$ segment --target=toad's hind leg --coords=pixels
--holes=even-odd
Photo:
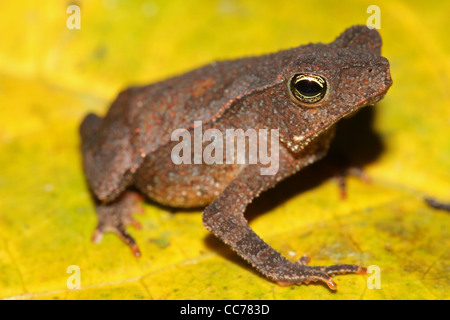
[[[82,123],[80,129],[84,169],[89,183],[91,193],[95,203],[98,219],[98,224],[91,239],[95,242],[100,242],[105,232],[112,232],[118,235],[131,249],[135,256],[140,256],[140,251],[135,241],[132,237],[126,230],[126,226],[131,225],[137,228],[141,227],[131,214],[135,212],[143,212],[142,208],[137,204],[144,199],[142,196],[135,192],[124,190],[128,184],[127,175],[123,174],[114,174],[114,166],[118,162],[108,162],[117,152],[112,153],[111,158],[99,145],[99,130],[102,119],[94,114],[89,114]],[[112,172],[116,179],[106,176],[108,172]]]
[[[133,254],[137,257],[141,255],[140,251],[134,239],[126,230],[126,225],[131,225],[137,229],[141,229],[141,225],[135,219],[132,214],[136,212],[140,213],[144,213],[143,209],[138,203],[144,199],[141,195],[132,191],[124,191],[118,198],[111,202],[107,203],[97,203],[96,207],[98,218],[98,223],[92,237],[92,240],[97,243],[101,241],[105,232],[112,232],[118,235],[130,248]]]

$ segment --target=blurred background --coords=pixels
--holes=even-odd
[[[25,299],[224,299],[297,299],[302,298],[325,299],[449,299],[449,213],[426,208],[421,199],[425,194],[450,201],[450,40],[449,1],[399,1],[355,1],[157,0],[21,1],[3,0],[0,16],[0,244],[0,298]],[[143,252],[143,257],[137,261],[119,240],[108,234],[99,246],[89,241],[96,224],[95,213],[84,181],[79,150],[78,126],[85,114],[92,111],[103,115],[119,91],[131,85],[155,82],[214,61],[273,52],[312,42],[331,42],[350,25],[366,24],[374,12],[366,12],[370,4],[379,6],[380,31],[383,41],[382,53],[390,62],[394,84],[383,101],[372,110],[354,118],[340,140],[371,156],[363,164],[372,181],[371,186],[350,178],[348,199],[340,202],[337,189],[332,181],[319,181],[313,189],[305,186],[295,190],[297,183],[308,178],[308,174],[291,179],[275,191],[265,196],[270,209],[261,214],[257,203],[252,210],[258,212],[251,220],[252,227],[282,253],[295,259],[306,253],[315,258],[311,264],[352,263],[381,265],[382,270],[382,290],[367,290],[365,276],[337,276],[339,291],[333,295],[320,285],[282,288],[262,278],[204,230],[201,224],[201,213],[167,211],[147,203],[145,217],[138,217],[145,229],[133,233]],[[80,265],[83,289],[68,290],[66,268],[70,265]],[[375,140],[358,140],[358,133],[368,128]]]

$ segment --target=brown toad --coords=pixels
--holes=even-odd
[[[132,248],[135,255],[140,255],[137,245],[125,229],[126,224],[137,224],[131,214],[140,198],[126,189],[132,186],[150,198],[165,205],[180,207],[194,207],[207,205],[203,213],[203,225],[269,279],[284,285],[321,280],[334,290],[336,285],[329,275],[339,273],[364,272],[364,268],[353,265],[337,265],[325,267],[307,266],[306,256],[293,264],[266,243],[250,228],[244,216],[247,205],[262,192],[325,155],[334,132],[334,123],[363,107],[374,104],[383,97],[392,83],[387,60],[380,55],[381,41],[379,33],[364,26],[355,26],[348,29],[330,44],[310,44],[272,54],[214,63],[173,78],[147,86],[130,88],[120,93],[103,119],[90,113],[81,124],[82,149],[85,171],[90,188],[96,201],[99,221],[93,240],[99,240],[103,232],[114,231]],[[195,122],[202,125],[202,130],[215,129],[225,133],[227,129],[277,129],[280,143],[276,153],[276,169],[270,174],[261,174],[262,163],[226,164],[207,164],[203,162],[175,164],[171,156],[179,141],[173,141],[172,135],[176,128],[195,136]],[[194,156],[194,149],[187,149]]]

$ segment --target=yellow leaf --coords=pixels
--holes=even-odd
[[[427,207],[421,199],[426,194],[450,201],[450,41],[448,37],[450,5],[449,1],[435,1],[432,6],[425,2],[379,1],[384,55],[389,59],[394,84],[381,104],[343,123],[354,127],[349,140],[357,139],[364,125],[372,125],[377,145],[363,145],[357,141],[354,149],[371,159],[363,164],[373,183],[368,185],[351,177],[348,182],[348,200],[339,200],[337,184],[327,178],[321,163],[298,174],[265,193],[250,206],[247,215],[251,225],[266,241],[293,261],[307,253],[313,265],[352,263],[380,267],[381,289],[368,289],[369,275],[337,275],[338,291],[332,294],[323,284],[281,287],[263,278],[203,228],[200,211],[169,211],[154,204],[145,204],[146,215],[137,217],[143,226],[142,230],[130,230],[142,249],[142,258],[136,259],[115,235],[107,234],[99,245],[89,241],[96,224],[95,212],[84,180],[79,149],[78,127],[84,115],[91,110],[103,115],[120,89],[134,84],[154,82],[215,60],[267,53],[311,42],[329,42],[350,25],[367,23],[369,1],[286,1],[267,2],[252,0],[191,1],[77,1],[80,7],[80,29],[67,29],[69,1],[21,1],[3,0],[2,7],[0,54],[0,276],[0,297],[10,299],[449,299],[450,217],[448,213]],[[73,265],[80,267],[80,289],[69,289],[68,282],[73,274],[66,271]]]

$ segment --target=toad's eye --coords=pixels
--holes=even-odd
[[[321,101],[325,96],[327,92],[327,83],[323,77],[315,75],[307,74],[298,74],[293,76],[290,80],[288,85],[291,95],[297,100],[302,103],[307,104],[312,104]]]

